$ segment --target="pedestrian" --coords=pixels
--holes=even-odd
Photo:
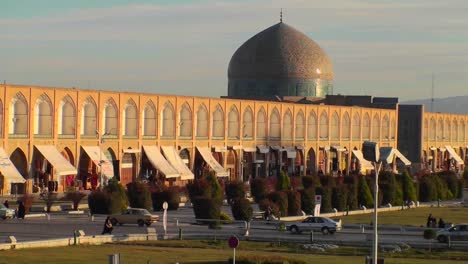
[[[437,226],[437,221],[435,217],[432,217],[431,223],[431,227],[434,228],[438,227]]]
[[[429,214],[428,218],[427,219],[426,227],[431,227],[432,221],[432,217],[433,219],[432,214]]]
[[[107,234],[111,235],[113,230],[113,226],[109,216],[108,216],[105,221],[102,233],[102,235]]]
[[[3,205],[7,208],[9,208],[9,204],[8,200],[5,200],[5,201]]]
[[[438,223],[438,227],[441,228],[445,228],[445,223],[442,218],[440,218]]]
[[[20,200],[17,213],[17,217],[20,219],[24,219],[25,217],[25,207],[23,202],[21,201]]]

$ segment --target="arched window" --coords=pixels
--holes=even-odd
[[[444,126],[442,118],[439,118],[438,122],[437,131],[437,139],[438,141],[442,140],[444,136],[443,137]]]
[[[81,117],[81,135],[85,137],[96,137],[97,135],[96,131],[98,126],[97,125],[97,109],[96,104],[92,97],[87,97],[83,104],[82,108]]]
[[[225,129],[224,128],[224,112],[221,106],[219,105],[217,105],[215,110],[213,114],[213,121],[212,136],[215,138],[224,138]]]
[[[428,140],[428,133],[429,127],[429,123],[427,118],[424,119],[423,135],[423,140],[426,141]]]
[[[76,123],[76,111],[74,103],[71,97],[69,96],[65,96],[60,103],[58,111],[59,120],[58,121],[58,130],[60,135],[66,135],[73,136],[75,135]]]
[[[314,111],[311,111],[309,114],[308,121],[307,134],[308,140],[316,140],[317,138],[317,116]]]
[[[155,106],[153,102],[152,101],[148,101],[145,106],[143,112],[143,136],[150,137],[156,137],[157,135],[157,111]]]
[[[243,115],[243,137],[247,139],[252,138],[253,138],[253,115],[252,111],[250,107],[247,107]]]
[[[451,124],[449,119],[448,118],[445,120],[444,129],[444,135],[443,140],[446,141],[450,141],[451,139]]]
[[[52,104],[50,98],[46,94],[42,94],[37,100],[35,105],[34,126],[34,134],[44,136],[51,137],[52,133],[53,121],[52,123],[53,109]]]
[[[329,124],[327,112],[323,111],[320,116],[320,139],[328,139],[329,135]]]
[[[270,116],[270,127],[269,136],[270,140],[272,138],[278,139],[281,137],[280,118],[278,111],[276,108],[274,108]]]
[[[209,127],[208,120],[209,120],[207,108],[203,104],[199,106],[197,113],[197,132],[196,136],[199,138],[207,138],[208,136]]]
[[[339,140],[340,134],[339,136],[340,124],[340,120],[339,116],[337,112],[334,112],[332,116],[331,125],[331,139],[334,140]]]
[[[180,111],[179,122],[179,133],[180,137],[192,137],[192,112],[189,105],[186,103],[184,103]]]
[[[304,115],[302,111],[299,111],[299,112],[296,117],[295,128],[295,138],[300,140],[304,139],[304,126],[305,124]]]
[[[174,108],[170,102],[166,102],[163,107],[162,114],[162,118],[161,136],[167,138],[173,138],[175,135],[175,131],[174,126],[175,128]]]
[[[361,121],[360,116],[358,113],[354,113],[353,115],[352,126],[352,139],[355,140],[360,140],[361,136],[360,132],[361,128]]]
[[[257,118],[256,139],[262,139],[266,138],[266,133],[267,123],[266,121],[267,119],[265,111],[262,107],[258,112],[257,117]]]
[[[465,129],[465,124],[464,120],[461,120],[461,123],[459,129],[459,141],[465,141],[466,139]]]
[[[363,127],[362,136],[363,140],[370,140],[370,124],[370,117],[368,113],[367,112],[364,116],[362,123]]]
[[[344,140],[349,140],[350,138],[350,117],[348,113],[349,112],[345,112],[343,117],[342,120],[342,131],[341,138]]]
[[[284,139],[292,139],[293,130],[292,119],[292,115],[290,111],[291,110],[287,110],[283,117],[283,132],[282,134]]]
[[[10,137],[21,136],[27,136],[28,134],[29,115],[28,110],[28,103],[25,98],[21,93],[17,93],[12,99],[10,103],[9,131]]]
[[[396,139],[396,127],[397,127],[396,123],[395,118],[392,117],[391,120],[390,129],[391,135],[391,139]]]
[[[451,137],[452,141],[457,141],[458,139],[458,121],[455,119],[454,118],[452,125],[452,135]]]
[[[390,130],[389,132],[390,122],[387,114],[385,114],[382,123],[382,139],[386,141],[388,141],[390,138]]]
[[[239,114],[237,109],[234,105],[233,107],[231,107],[228,117],[228,138],[233,139],[239,139]]]
[[[103,111],[104,112],[103,117],[104,122],[103,123],[103,130],[104,134],[109,135],[114,135],[112,136],[118,135],[118,112],[117,107],[113,99],[110,99],[105,103]]]
[[[380,139],[380,118],[378,114],[376,113],[373,118],[372,125],[372,140],[375,141],[379,141]]]
[[[138,112],[137,107],[135,103],[131,98],[124,107],[123,114],[123,121],[124,119],[122,131],[123,129],[123,135],[127,137],[137,137],[138,133]]]
[[[430,127],[429,134],[429,138],[431,141],[435,141],[436,139],[436,132],[437,130],[436,121],[433,116],[430,120]]]

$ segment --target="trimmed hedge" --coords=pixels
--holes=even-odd
[[[328,213],[332,212],[332,203],[331,198],[332,200],[331,193],[331,187],[327,187],[323,186],[325,187],[317,187],[316,190],[316,194],[322,196],[322,202],[320,208],[320,212],[323,213]]]
[[[275,215],[280,217],[287,216],[288,214],[288,197],[286,192],[282,191],[275,191],[277,192],[270,193],[268,196],[271,201],[278,206],[279,215]]]
[[[226,197],[230,205],[234,200],[246,198],[245,197],[245,191],[244,184],[243,182],[235,181],[230,181],[230,182],[226,184],[225,189]]]
[[[267,180],[264,178],[256,178],[252,180],[251,180],[250,184],[251,194],[254,198],[255,202],[257,202],[257,203],[266,198],[267,198],[268,193],[267,190]]]
[[[301,190],[301,209],[307,214],[313,214],[315,206],[315,189],[313,188],[309,188]]]
[[[106,192],[97,190],[92,192],[88,195],[88,204],[91,214],[107,214],[111,213],[109,211],[111,200],[110,194]]]
[[[346,210],[348,194],[348,190],[346,186],[344,185],[338,185],[340,186],[333,187],[332,190],[331,200],[332,202],[332,207],[337,209],[339,211],[344,211]]]
[[[372,197],[371,191],[367,183],[365,176],[360,176],[358,182],[358,194],[357,196],[359,205],[363,205],[369,208],[373,206],[374,202],[373,195]]]
[[[231,207],[232,214],[234,218],[234,219],[238,220],[247,221],[251,221],[253,216],[253,209],[250,203],[250,201],[244,198],[242,198],[233,201]]]
[[[301,195],[299,191],[292,190],[287,192],[288,200],[288,216],[293,216],[302,215],[301,210]]]
[[[125,189],[117,180],[113,179],[112,179],[108,181],[108,185],[106,186],[104,190],[110,194],[110,198],[109,211],[110,214],[116,214],[121,213],[125,211],[129,205],[127,194]]]
[[[151,210],[152,206],[152,201],[151,194],[149,188],[147,184],[140,182],[136,181],[127,184],[127,190],[129,202],[130,206],[136,208],[144,208],[148,210]]]
[[[281,171],[278,177],[278,179],[276,185],[276,191],[286,191],[291,189],[291,184],[289,176],[283,171]]]
[[[358,198],[357,197],[358,191],[357,184],[350,184],[346,187],[348,190],[347,201],[347,205],[349,208],[349,210],[355,210],[359,208]]]
[[[180,198],[180,194],[177,188],[171,187],[159,192],[154,192],[151,194],[153,210],[158,211],[163,210],[163,204],[164,202],[168,202],[168,210],[176,210],[179,208]]]

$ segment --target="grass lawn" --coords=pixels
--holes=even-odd
[[[108,244],[100,246],[84,246],[53,248],[1,251],[0,263],[57,263],[98,264],[107,263],[109,254],[120,253],[122,264],[146,264],[148,260],[152,263],[207,263],[211,264],[220,263],[227,263],[227,259],[232,256],[232,250],[227,247],[226,241],[218,241],[218,243],[211,241],[153,241],[149,242],[137,242],[122,244]],[[333,251],[317,254],[313,254],[302,249],[298,245],[290,244],[284,244],[280,246],[268,243],[242,241],[237,251],[237,256],[257,256],[280,257],[297,260],[303,263],[315,263],[328,264],[343,263],[360,264],[364,263],[364,257],[369,249],[355,248],[340,248]],[[460,252],[436,252],[431,255],[424,251],[411,250],[403,253],[386,257],[385,263],[392,264],[402,264],[406,263],[421,264],[455,264],[468,263],[468,253]]]
[[[421,207],[400,211],[379,213],[379,224],[409,225],[412,226],[425,226],[429,214],[431,214],[438,219],[442,217],[445,223],[464,223],[468,222],[468,208],[460,207]],[[365,224],[370,224],[373,219],[373,213],[368,214],[345,216],[341,217],[344,224],[358,223]]]

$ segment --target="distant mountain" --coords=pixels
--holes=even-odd
[[[447,113],[464,114],[468,114],[468,96],[457,96],[459,97],[438,98],[434,98],[433,109],[431,109],[431,99],[427,99],[417,100],[411,101],[401,102],[401,104],[420,104],[425,105],[426,111],[431,112],[442,112]]]

